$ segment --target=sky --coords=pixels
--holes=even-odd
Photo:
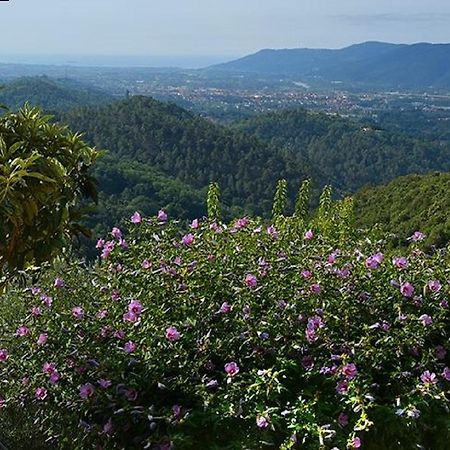
[[[172,59],[224,59],[246,55],[263,48],[337,48],[356,43],[371,40],[401,43],[424,42],[450,42],[450,0],[71,0],[0,0],[0,60],[16,55],[26,55],[30,58],[39,56],[62,55],[151,56]]]

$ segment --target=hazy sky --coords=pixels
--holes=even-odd
[[[394,42],[450,42],[450,0],[77,0],[0,0],[0,55],[17,54],[178,55],[243,55],[263,48],[320,47],[334,48],[369,40],[378,40]]]

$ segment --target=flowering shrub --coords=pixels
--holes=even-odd
[[[227,226],[218,222],[195,220],[186,231],[162,211],[151,221],[133,214],[127,234],[117,228],[97,245],[102,262],[90,269],[77,263],[59,263],[42,272],[39,282],[23,287],[11,286],[1,306],[4,335],[0,343],[0,421],[14,420],[20,410],[26,412],[51,448],[217,448],[242,449],[277,448],[418,448],[446,448],[449,437],[450,363],[449,258],[445,251],[430,257],[420,250],[420,240],[412,240],[410,250],[402,254],[386,254],[380,242],[368,236],[353,236],[346,227],[331,226],[315,221],[307,225],[295,218],[278,217],[268,226],[257,220],[241,218]]]

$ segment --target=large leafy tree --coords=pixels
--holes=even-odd
[[[12,270],[21,269],[31,262],[39,263],[51,259],[72,234],[87,231],[75,223],[80,215],[80,200],[84,197],[95,199],[96,189],[88,170],[98,156],[98,152],[84,143],[79,134],[72,133],[65,127],[50,122],[50,116],[43,116],[39,109],[26,106],[17,113],[7,112],[0,118],[0,270],[3,276]]]

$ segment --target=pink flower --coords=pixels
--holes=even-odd
[[[255,288],[257,285],[257,279],[255,275],[251,274],[247,274],[245,278],[245,284],[250,288]]]
[[[308,240],[312,240],[314,238],[314,234],[312,230],[309,230],[304,233],[304,239],[310,241]]]
[[[104,389],[105,389],[109,388],[112,384],[112,381],[108,379],[100,379],[96,382]]]
[[[353,448],[358,449],[360,448],[362,444],[360,438],[358,437],[354,437],[351,443],[351,444]]]
[[[96,318],[101,320],[102,319],[106,318],[108,315],[108,311],[106,309],[102,309],[102,310],[97,311],[96,316]]]
[[[104,434],[108,434],[109,435],[113,434],[114,428],[112,423],[112,419],[110,418],[104,425],[102,431]]]
[[[136,349],[137,347],[135,343],[131,341],[129,341],[125,343],[124,347],[124,351],[127,353],[133,353]]]
[[[348,381],[344,380],[340,381],[336,384],[336,392],[339,394],[343,395],[347,394],[348,390]]]
[[[94,386],[90,383],[88,383],[81,385],[79,388],[80,397],[84,399],[86,399],[92,397],[95,391],[95,390]]]
[[[312,277],[312,272],[308,270],[303,270],[301,273],[301,274],[304,279],[308,279]]]
[[[78,306],[72,308],[72,315],[75,319],[79,320],[83,318],[84,314],[84,312],[82,308]]]
[[[433,321],[431,317],[429,315],[425,314],[424,314],[420,316],[419,319],[425,327],[426,326],[431,325]]]
[[[17,329],[16,334],[17,336],[22,337],[26,336],[30,334],[30,330],[27,326],[23,325]]]
[[[60,289],[65,287],[65,284],[62,278],[57,277],[54,282],[54,287]]]
[[[168,216],[164,210],[160,210],[158,213],[157,218],[159,222],[166,222],[168,218]]]
[[[145,259],[142,263],[141,267],[144,269],[148,269],[152,267],[152,263],[149,260]]]
[[[239,373],[240,369],[238,365],[234,362],[230,362],[225,364],[224,369],[228,376],[231,377],[232,377]]]
[[[450,381],[450,369],[449,367],[445,367],[442,373],[443,378],[447,381]]]
[[[31,311],[31,312],[34,317],[38,317],[38,316],[42,315],[42,311],[40,307],[34,306]]]
[[[225,314],[230,312],[231,311],[231,307],[227,302],[223,302],[219,310],[219,313]]]
[[[267,232],[272,238],[277,239],[278,239],[279,235],[277,229],[272,225],[267,228]]]
[[[171,342],[174,342],[181,338],[179,337],[181,336],[177,329],[174,327],[172,326],[166,329],[166,333],[165,335],[167,339]]]
[[[192,225],[190,225],[192,229],[198,229],[199,227],[199,221],[198,219],[194,219],[191,224]]]
[[[111,232],[112,236],[118,240],[120,240],[122,237],[122,232],[119,228],[115,227],[114,227]]]
[[[40,401],[44,400],[47,396],[47,389],[46,389],[43,387],[37,387],[35,391],[35,395],[36,399],[40,400]]]
[[[137,224],[141,223],[142,219],[142,217],[140,213],[136,211],[131,217],[130,219],[133,224]]]
[[[55,363],[51,363],[45,362],[43,366],[43,372],[49,375],[56,371],[56,365]]]
[[[445,348],[441,345],[437,345],[439,346],[436,346],[435,351],[436,357],[441,360],[444,360],[446,356],[447,352]]]
[[[107,241],[104,245],[101,254],[101,258],[103,259],[107,259],[110,255],[113,250],[114,250],[115,244],[113,241]]]
[[[414,241],[421,241],[425,239],[426,237],[426,235],[419,231],[415,231],[412,236],[409,238],[407,239]]]
[[[49,380],[51,384],[55,384],[59,381],[61,377],[58,371],[56,369],[50,376]]]
[[[7,360],[9,356],[9,354],[7,350],[5,349],[0,349],[0,362],[3,362]]]
[[[113,336],[118,339],[124,339],[125,337],[125,332],[122,330],[117,330],[114,334]]]
[[[379,260],[379,259],[374,256],[370,256],[366,259],[365,264],[366,268],[374,270],[379,268],[380,261]]]
[[[441,283],[437,280],[430,280],[427,285],[430,291],[435,293],[440,291],[442,287]]]
[[[372,258],[380,264],[384,261],[384,254],[380,252],[375,253],[377,254],[372,255]]]
[[[179,405],[173,405],[172,408],[172,413],[175,418],[179,417],[181,414],[181,406]]]
[[[37,343],[37,344],[41,346],[41,345],[45,345],[48,339],[48,334],[46,333],[41,333],[38,338]]]
[[[105,244],[105,240],[100,238],[100,240],[99,238],[96,244],[96,248],[98,249],[102,249],[103,248]]]
[[[183,245],[189,246],[190,245],[194,242],[194,237],[191,233],[184,235],[181,241]]]
[[[258,416],[256,419],[256,424],[258,428],[264,429],[268,427],[269,425],[269,421],[267,417],[263,416]]]
[[[235,227],[236,229],[240,229],[246,227],[249,223],[250,222],[248,218],[245,217],[237,219],[235,223]]]
[[[139,315],[140,315],[143,309],[143,307],[141,303],[137,300],[131,300],[128,306],[128,311],[134,314]]]
[[[130,388],[125,391],[125,397],[130,401],[135,401],[137,398],[138,394],[137,390],[133,388]]]
[[[425,384],[428,385],[437,383],[437,378],[435,373],[431,373],[430,371],[426,370],[420,377],[421,381]]]
[[[123,315],[123,319],[126,323],[127,322],[133,323],[138,321],[139,317],[138,315],[130,311],[128,311]]]
[[[404,269],[408,267],[408,262],[406,258],[404,257],[394,257],[393,259],[393,263],[395,266],[396,267],[400,269]]]
[[[355,365],[356,364],[351,363],[342,367],[342,373],[346,378],[350,380],[356,377],[358,371]]]
[[[414,293],[415,289],[414,288],[409,282],[404,282],[400,287],[400,291],[403,296],[408,297],[412,297]]]
[[[321,288],[320,284],[316,283],[310,286],[310,291],[313,293],[319,293],[321,292]]]
[[[51,307],[53,302],[53,301],[52,297],[46,295],[42,295],[41,297],[41,301],[43,305],[47,307]]]
[[[349,421],[349,419],[347,415],[341,412],[338,417],[337,419],[338,425],[342,427],[346,427],[348,425]]]
[[[305,332],[306,338],[309,343],[313,343],[317,341],[318,339],[318,338],[315,332],[315,329],[313,329],[307,328]]]

